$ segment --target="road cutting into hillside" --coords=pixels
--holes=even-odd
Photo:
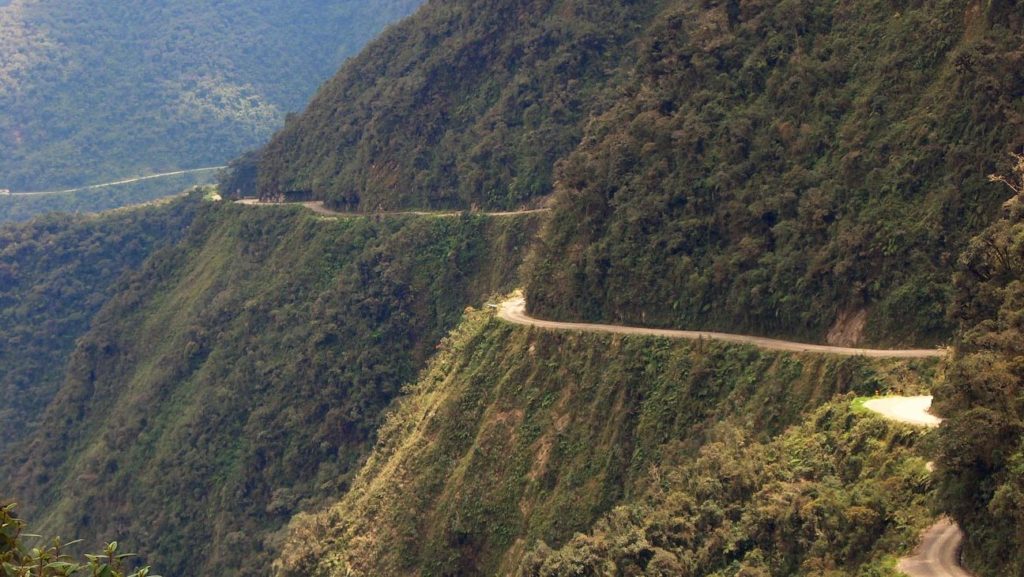
[[[115,186],[129,184],[168,177],[214,171],[226,168],[225,166],[217,166],[215,167],[209,167],[175,171],[125,179],[111,182],[57,191],[23,192],[11,192],[10,196],[16,197],[53,195],[74,193],[105,188]]]
[[[964,537],[963,533],[956,523],[944,517],[923,533],[920,544],[912,556],[901,558],[896,568],[910,577],[973,577],[960,564],[960,553]],[[934,397],[928,396],[915,397],[887,397],[866,401],[864,407],[881,415],[888,419],[912,425],[933,428],[941,424],[942,419],[929,412]],[[934,466],[929,462],[929,472],[934,471]]]
[[[617,325],[553,321],[537,319],[526,315],[524,298],[512,298],[497,305],[499,318],[511,323],[547,329],[637,335],[643,335],[692,340],[710,340],[755,346],[767,350],[788,352],[828,354],[844,356],[860,356],[876,358],[935,358],[945,356],[946,351],[942,349],[918,349],[896,350],[854,348],[800,343],[754,336],[705,331],[662,329]]]
[[[944,518],[931,527],[923,534],[922,541],[912,557],[901,558],[896,568],[910,577],[974,577],[960,566],[960,552],[964,535],[958,526],[949,519]]]
[[[881,358],[927,358],[944,356],[946,351],[938,349],[884,350],[815,345],[749,336],[714,332],[659,329],[614,325],[550,321],[533,318],[526,314],[524,298],[515,297],[496,305],[498,317],[509,323],[546,329],[652,336],[694,340],[703,339],[756,346],[767,350],[802,353],[812,353]],[[944,518],[926,531],[915,555],[899,560],[899,569],[911,577],[973,577],[959,566],[959,558],[963,534],[956,524]],[[929,413],[932,397],[888,397],[869,401],[864,406],[890,419],[918,426],[934,427],[941,423],[941,419]]]
[[[368,212],[338,211],[327,208],[323,201],[296,202],[292,203],[265,202],[258,199],[243,199],[235,202],[241,205],[270,207],[295,205],[303,207],[319,215],[331,217],[362,217],[385,216],[417,216],[451,218],[465,214],[495,217],[519,216],[533,214],[545,213],[550,210],[545,208],[533,209],[527,209],[512,211],[457,211],[443,210],[435,211],[413,210]]]

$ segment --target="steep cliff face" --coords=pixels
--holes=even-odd
[[[709,512],[699,529],[733,522],[759,484],[783,498],[803,482],[806,493],[792,503],[804,502],[821,480],[834,493],[840,489],[825,477],[855,479],[871,466],[856,460],[881,457],[868,450],[892,434],[902,459],[914,458],[910,431],[893,434],[873,419],[862,425],[846,406],[817,415],[804,426],[820,445],[794,446],[803,433],[793,432],[774,443],[792,453],[792,459],[810,459],[834,441],[852,455],[831,462],[804,462],[788,471],[765,469],[765,480],[753,475],[752,463],[771,458],[770,441],[820,405],[848,391],[917,390],[930,384],[920,376],[933,373],[934,361],[917,364],[849,358],[768,353],[740,346],[547,331],[509,326],[485,312],[470,312],[457,331],[443,342],[431,366],[406,393],[381,429],[379,442],[348,493],[336,505],[318,515],[302,515],[293,523],[291,539],[278,564],[279,576],[398,575],[511,575],[545,561],[523,557],[544,542],[561,546],[616,506],[652,506],[637,510],[636,523],[655,521],[658,505],[640,496],[661,486],[696,499],[716,491],[668,479],[668,472],[698,455],[719,452],[726,486],[735,472],[735,491],[723,489],[714,497],[728,521]],[[927,475],[919,458],[906,472],[912,485],[888,502],[819,500],[823,515],[845,516],[850,506],[873,507],[871,515],[917,507],[915,526],[922,518]],[[843,558],[852,574],[870,557],[874,540],[891,536],[883,526],[866,547]],[[865,471],[874,492],[893,475],[894,465]],[[903,525],[887,549],[916,537],[913,526]],[[805,550],[776,565],[781,569],[813,556]],[[694,575],[710,575],[722,561],[696,565]],[[728,559],[741,559],[757,546],[740,544]],[[763,547],[786,539],[781,534],[764,538]],[[770,486],[781,478],[792,484],[786,490]],[[784,517],[781,507],[764,518]]]
[[[509,287],[536,228],[535,217],[483,217],[360,219],[322,219],[305,210],[207,205],[182,244],[149,260],[118,292],[77,345],[59,393],[47,411],[39,432],[9,460],[11,490],[28,518],[44,530],[118,540],[168,575],[264,575],[277,549],[276,533],[293,514],[344,493],[358,465],[370,448],[383,411],[405,382],[412,380],[441,337],[457,322],[463,307]]]

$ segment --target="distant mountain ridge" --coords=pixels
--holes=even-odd
[[[322,80],[387,24],[412,12],[422,0],[265,1],[261,2],[193,0],[169,3],[150,0],[129,3],[76,0],[15,0],[0,7],[0,188],[18,190],[49,190],[107,181],[120,176],[217,165],[266,139],[278,127],[285,113],[299,108]]]

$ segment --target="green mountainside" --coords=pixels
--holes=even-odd
[[[285,192],[315,195],[333,206],[373,210],[405,207],[434,208],[513,208],[551,192],[553,165],[577,145],[587,118],[603,108],[603,97],[617,81],[617,74],[628,52],[624,48],[655,10],[656,2],[589,2],[581,0],[538,0],[486,1],[456,0],[429,3],[414,17],[390,29],[323,86],[304,113],[292,119],[266,146],[260,166],[259,195],[272,197]]]
[[[515,271],[537,229],[536,217],[487,218],[470,216],[445,218],[322,219],[305,210],[225,206],[207,202],[182,243],[158,253],[121,286],[78,341],[63,384],[32,439],[0,461],[11,481],[4,490],[17,496],[22,514],[41,530],[119,540],[166,575],[264,575],[277,550],[277,532],[296,513],[343,493],[371,445],[381,415],[403,384],[413,379],[443,335],[457,323],[465,305],[511,288]]]
[[[761,352],[753,348],[642,337],[595,336],[521,328],[492,320],[489,313],[473,312],[443,345],[428,371],[410,388],[379,433],[380,442],[345,498],[321,515],[298,517],[277,574],[287,577],[361,575],[710,575],[718,565],[754,555],[759,544],[768,556],[792,546],[792,556],[774,563],[772,575],[782,575],[813,555],[835,559],[849,570],[829,575],[856,575],[877,540],[887,539],[887,546],[913,544],[923,514],[928,474],[910,449],[917,437],[910,430],[893,433],[875,418],[859,418],[840,406],[806,418],[805,413],[843,393],[872,394],[875,390],[916,391],[931,384],[918,380],[934,374],[934,360],[916,366],[899,362]],[[602,568],[618,553],[608,553],[587,570],[586,554],[562,553],[577,563],[552,572],[553,556],[541,543],[564,544],[599,519],[617,505],[638,508],[634,514],[614,512],[639,524],[656,517],[662,504],[642,498],[647,492],[691,512],[667,522],[676,539],[708,543],[707,559],[682,560],[693,572],[645,572],[652,558],[624,543],[640,572],[609,572]],[[789,501],[739,525],[741,510],[757,492],[763,501]],[[763,534],[741,538],[724,526],[734,524],[752,532],[760,523]],[[692,458],[702,480],[675,481],[670,475],[687,475]],[[827,537],[806,526],[817,517],[829,528]],[[713,479],[700,459],[724,464]],[[857,485],[850,497],[837,498],[844,481]],[[841,530],[862,520],[874,523],[847,535]],[[912,510],[916,517],[897,527],[893,518]],[[803,429],[772,438],[809,417]],[[899,494],[884,496],[887,481]],[[524,560],[524,553],[537,549],[539,557]],[[778,451],[788,458],[770,466]],[[670,485],[679,495],[659,495]],[[795,513],[794,508],[814,508],[814,513]]]
[[[59,388],[77,339],[88,330],[93,317],[118,289],[121,278],[153,254],[182,236],[194,215],[198,200],[192,197],[161,206],[114,212],[94,217],[47,216],[27,224],[0,228],[0,345],[0,435],[0,456],[34,430],[38,419]]]
[[[1008,152],[1024,145],[1024,11],[1019,4],[960,0],[913,4],[886,2],[631,2],[594,5],[570,1],[478,3],[438,2],[391,30],[340,71],[243,171],[233,188],[273,198],[282,193],[324,199],[332,206],[373,210],[418,207],[509,208],[538,201],[553,191],[554,214],[528,285],[531,311],[550,317],[729,330],[832,342],[903,345],[947,343],[954,329],[944,314],[952,293],[949,271],[969,238],[988,223],[1007,194],[984,178]]]
[[[616,106],[590,123],[582,144],[566,159],[559,174],[555,215],[528,286],[532,311],[544,316],[716,329],[808,339],[893,345],[925,345],[949,341],[953,327],[943,317],[952,293],[950,272],[969,238],[989,222],[1008,193],[985,179],[1010,152],[1024,145],[1024,4],[951,0],[925,2],[749,1],[745,2],[680,2],[665,12],[639,44],[635,77]]]
[[[83,0],[15,0],[0,5],[0,187],[17,191],[52,190],[113,180],[122,176],[219,165],[248,148],[261,144],[279,125],[287,112],[299,109],[323,80],[389,23],[410,14],[420,0],[351,0],[179,1],[95,2]]]
[[[0,300],[23,330],[1,344],[0,380],[17,401],[0,400],[0,427],[26,433],[0,450],[0,507],[11,497],[35,531],[86,537],[90,551],[115,538],[167,577],[267,575],[282,577],[513,575],[520,576],[897,577],[895,563],[940,514],[951,514],[967,533],[963,557],[978,577],[1002,577],[1024,569],[1024,440],[1021,352],[1024,210],[1005,185],[1024,192],[1024,169],[1005,153],[1024,147],[1024,6],[1013,1],[657,0],[587,3],[576,0],[433,0],[349,61],[265,147],[239,157],[221,179],[221,194],[323,200],[331,208],[372,214],[327,216],[301,206],[241,206],[197,193],[169,205],[83,220],[50,218],[0,231],[16,247],[0,254]],[[530,313],[540,318],[725,331],[837,344],[952,349],[945,360],[890,360],[765,350],[741,345],[522,327],[499,320],[485,304],[524,286]],[[944,425],[933,431],[888,422],[863,408],[861,396],[932,393]],[[113,259],[96,223],[125,223],[110,233],[148,248]],[[39,307],[64,295],[89,303],[51,312]],[[405,209],[465,209],[459,214],[385,214]],[[106,271],[94,288],[78,277],[97,266]],[[48,327],[70,319],[67,333],[54,341]],[[23,284],[9,285],[14,265],[29,271]],[[544,211],[497,215],[485,211],[547,207]],[[36,236],[70,247],[34,246]],[[45,394],[30,401],[36,378]]]

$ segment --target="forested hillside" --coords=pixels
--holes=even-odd
[[[264,141],[281,123],[286,112],[300,109],[319,84],[388,24],[412,12],[421,0],[177,1],[96,2],[84,0],[15,0],[0,6],[0,187],[17,191],[62,189],[82,184],[106,182],[120,176],[223,164],[235,155]]]
[[[985,576],[1018,575],[1024,573],[1024,415],[1020,412],[1024,398],[1024,341],[1022,337],[1024,314],[1024,198],[1019,194],[1006,204],[1000,218],[972,241],[960,260],[956,281],[956,315],[963,332],[947,385],[939,392],[937,404],[950,418],[944,431],[940,470],[943,507],[951,512],[967,531],[968,538],[964,553],[970,567]],[[1024,158],[1019,156],[1015,174],[1008,180],[1018,193],[1024,193]]]
[[[76,340],[88,330],[93,317],[117,290],[119,280],[158,250],[171,245],[185,233],[200,200],[195,195],[163,206],[114,212],[94,217],[49,216],[28,224],[0,226],[0,389],[0,460],[9,459],[15,444],[35,430],[39,417],[59,388]]]
[[[514,207],[554,192],[555,215],[528,283],[531,311],[550,317],[746,331],[837,343],[936,344],[949,341],[953,331],[944,314],[952,294],[950,271],[969,238],[988,223],[1007,194],[984,179],[1007,153],[1024,145],[1024,8],[1018,3],[949,0],[920,4],[787,1],[590,3],[539,1],[498,3],[438,2],[388,33],[325,85],[308,108],[270,142],[258,167],[259,191],[267,197],[290,192],[322,198],[335,206],[371,210],[401,207]]]
[[[12,229],[3,252],[25,275],[0,267],[0,312],[25,328],[0,344],[0,384],[21,396],[40,378],[48,407],[18,397],[13,425],[35,422],[28,439],[0,450],[0,488],[40,532],[122,541],[165,575],[316,577],[494,575],[541,577],[591,575],[754,577],[801,575],[895,577],[895,562],[939,512],[950,512],[967,532],[965,559],[983,577],[1024,571],[1024,426],[1021,422],[1024,217],[1024,170],[1008,152],[1024,147],[1024,4],[1009,1],[681,0],[432,0],[345,65],[267,145],[234,161],[220,192],[323,199],[331,208],[379,214],[328,216],[301,207],[188,201],[86,221],[50,219]],[[955,348],[951,359],[896,360],[775,352],[740,345],[516,326],[496,319],[484,302],[524,286],[531,313],[542,318],[718,330],[842,344]],[[930,393],[945,424],[933,433],[886,421],[861,408],[857,395]],[[246,4],[251,20],[219,20],[231,2],[191,13],[214,33],[260,30],[261,17],[325,18],[328,12]],[[267,100],[216,88],[210,95],[240,94],[246,120],[270,118]],[[95,221],[129,249],[115,258],[106,240],[89,236]],[[467,210],[459,215],[385,214],[407,208]],[[496,216],[484,211],[543,205],[551,210]],[[318,52],[327,41],[295,36],[295,46]],[[54,340],[35,330],[61,322],[67,333]],[[26,14],[30,3],[15,1],[1,15]],[[67,308],[50,313],[41,305],[67,296]],[[126,16],[121,5],[98,7],[99,14]],[[7,366],[27,357],[25,376]],[[94,288],[80,278],[100,267]]]
[[[658,2],[589,2],[581,0],[514,0],[509,2],[453,0],[428,4],[417,16],[390,30],[323,87],[303,114],[296,117],[267,145],[260,168],[259,192],[266,197],[285,192],[311,193],[334,206],[373,210],[403,207],[440,208],[513,208],[550,192],[554,163],[577,145],[587,118],[604,108],[605,96],[616,82],[623,58],[630,54],[623,47],[641,31]]]
[[[537,230],[536,216],[496,218],[485,217],[324,219],[298,208],[219,206],[208,202],[179,246],[157,253],[119,289],[76,345],[63,385],[31,441],[0,458],[0,477],[9,479],[3,490],[17,497],[23,515],[42,532],[117,540],[167,575],[264,575],[278,550],[278,532],[295,513],[342,495],[371,446],[382,414],[404,383],[413,380],[445,333],[457,323],[464,307],[513,286],[517,267]]]
[[[636,337],[586,335],[512,327],[483,312],[472,312],[441,348],[430,369],[409,390],[381,430],[378,446],[347,495],[329,511],[297,519],[277,573],[287,577],[406,575],[709,575],[730,564],[771,567],[770,575],[791,575],[796,567],[831,569],[834,576],[863,575],[864,564],[913,543],[924,520],[928,477],[921,455],[911,450],[918,434],[850,413],[847,392],[914,391],[928,386],[936,361],[919,363],[763,352],[748,347]],[[616,507],[611,532],[603,544],[572,537]],[[805,416],[840,394],[837,406]],[[560,546],[572,540],[567,552],[556,554],[542,543]],[[806,419],[801,429],[769,440]],[[617,561],[623,573],[607,569]]]
[[[637,46],[635,75],[614,107],[590,124],[582,144],[559,171],[556,211],[528,288],[531,310],[543,316],[610,320],[656,325],[710,328],[823,340],[885,344],[928,344],[948,341],[952,327],[945,319],[955,259],[971,237],[991,220],[1008,192],[985,177],[1024,142],[1024,3],[951,0],[923,3],[765,0],[739,3],[674,2]]]

